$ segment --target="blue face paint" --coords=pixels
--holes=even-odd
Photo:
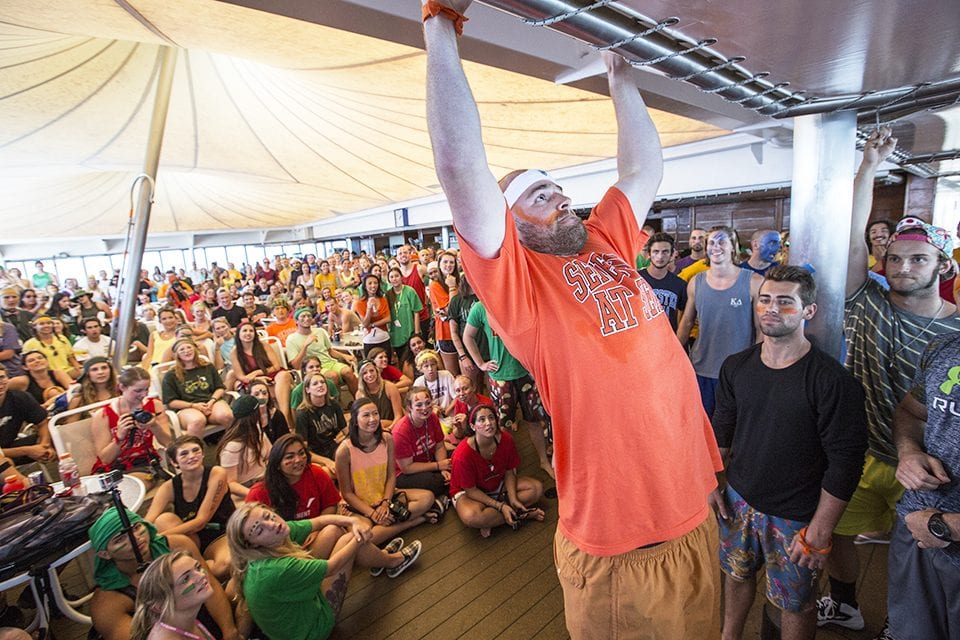
[[[759,251],[761,259],[767,262],[773,262],[781,247],[780,237],[778,233],[772,232],[761,237]]]

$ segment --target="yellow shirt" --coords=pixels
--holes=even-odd
[[[702,259],[695,262],[682,270],[678,275],[682,280],[688,282],[698,273],[704,272],[709,268],[704,259]]]
[[[314,279],[314,286],[318,293],[322,288],[327,287],[331,290],[332,293],[336,291],[337,287],[337,279],[334,273],[331,272],[326,274],[318,273]]]
[[[30,351],[39,351],[46,356],[51,370],[70,371],[73,367],[70,363],[69,358],[74,355],[73,349],[66,337],[53,335],[53,340],[50,345],[46,345],[37,338],[28,339],[23,346],[22,352],[26,353]]]

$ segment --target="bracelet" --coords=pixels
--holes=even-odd
[[[466,358],[471,357],[467,354],[460,354],[459,356],[459,360],[461,361]]]
[[[810,546],[806,539],[807,526],[804,526],[798,533],[798,541],[801,546],[803,555],[809,555],[813,554],[824,555],[829,554],[832,549],[832,542],[825,547],[821,548],[818,548]]]
[[[436,467],[436,471],[440,472],[440,466],[439,462],[435,462]]]
[[[422,18],[424,22],[429,19],[437,16],[441,16],[450,20],[454,23],[455,31],[458,36],[462,35],[464,22],[469,21],[466,17],[449,7],[445,6],[434,0],[430,0],[422,6]]]

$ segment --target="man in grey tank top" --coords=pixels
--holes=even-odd
[[[708,416],[712,417],[715,404],[715,393],[721,365],[728,356],[744,350],[752,344],[756,335],[753,309],[763,277],[739,266],[739,246],[735,230],[728,227],[714,227],[709,232],[706,243],[706,259],[709,269],[693,277],[687,286],[688,304],[677,331],[681,344],[686,344],[695,321],[699,318],[699,334],[691,349],[690,355],[697,379],[704,408]]]

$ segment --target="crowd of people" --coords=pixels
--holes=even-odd
[[[682,252],[676,238],[643,225],[663,173],[660,143],[628,65],[615,54],[603,54],[618,127],[618,178],[584,223],[559,185],[543,170],[514,171],[497,181],[486,165],[477,110],[456,47],[470,0],[425,1],[423,11],[427,58],[427,115],[438,175],[451,209],[461,250],[400,247],[393,253],[264,258],[253,265],[170,270],[159,284],[143,272],[129,367],[117,372],[110,363],[111,283],[102,271],[83,291],[69,278],[63,287],[39,263],[30,283],[11,270],[2,294],[1,447],[16,462],[53,460],[46,417],[59,410],[108,401],[89,413],[99,470],[118,468],[158,487],[148,512],[124,533],[116,510],[108,510],[91,529],[98,587],[90,611],[103,638],[326,637],[334,626],[355,567],[396,578],[416,562],[424,546],[399,535],[439,522],[451,505],[464,525],[487,537],[497,527],[544,520],[542,479],[521,475],[515,432],[521,415],[544,475],[555,479],[560,505],[554,552],[570,637],[720,638],[740,639],[762,569],[783,638],[813,638],[819,625],[863,629],[858,586],[857,542],[889,541],[888,620],[877,638],[960,638],[960,541],[960,414],[951,393],[960,386],[960,319],[955,302],[957,265],[949,232],[911,216],[896,222],[870,219],[875,171],[897,144],[883,127],[868,138],[854,184],[842,361],[813,344],[803,329],[817,313],[817,282],[810,269],[789,265],[789,244],[778,229],[756,229],[745,246],[732,226],[692,229]],[[210,463],[205,437],[211,425],[225,429]],[[164,410],[175,411],[182,435],[177,438]],[[140,575],[137,554],[153,563]]]

